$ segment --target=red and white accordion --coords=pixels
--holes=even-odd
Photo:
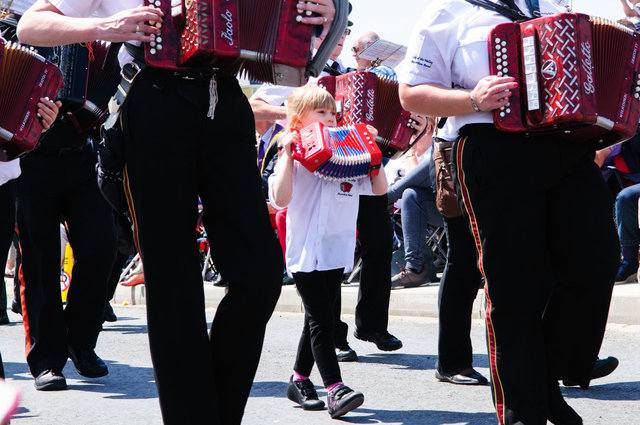
[[[336,15],[330,32],[313,58],[311,56],[313,27],[297,22],[298,15],[297,0],[145,0],[145,4],[160,8],[164,13],[160,36],[153,41],[145,44],[145,58],[149,66],[171,69],[217,67],[224,74],[234,74],[240,72],[252,80],[282,85],[300,86],[306,83],[309,75],[318,76],[347,26],[348,0],[333,0],[336,7]]]
[[[28,48],[15,43],[7,42],[0,37],[0,161],[7,161],[20,156],[34,149],[37,145],[43,128],[40,119],[37,115],[37,104],[40,98],[45,97],[56,99],[58,92],[63,85],[62,74],[56,66]]]
[[[494,111],[494,124],[502,131],[533,132],[558,131],[561,137],[598,149],[626,140],[635,134],[640,116],[640,60],[639,55],[640,35],[616,23],[604,19],[576,13],[564,13],[519,23],[498,24],[489,35],[490,72],[495,75],[507,75],[515,78],[519,86],[505,106]]]
[[[384,156],[392,158],[401,155],[409,146],[410,138],[415,133],[410,123],[410,113],[402,108],[398,93],[398,83],[390,78],[366,71],[354,71],[338,76],[323,76],[318,81],[318,85],[324,88],[335,97],[338,111],[338,125],[347,125],[361,123],[370,124],[378,130],[378,136],[376,140]]]
[[[381,167],[382,155],[372,135],[368,130],[365,124],[361,124],[332,128],[327,127],[321,123],[317,122],[306,127],[299,131],[301,142],[292,147],[292,157],[299,162],[309,171],[322,178],[330,180],[358,179],[377,175]]]

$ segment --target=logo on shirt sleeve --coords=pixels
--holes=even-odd
[[[411,63],[420,66],[427,68],[431,68],[433,61],[426,58],[423,58],[418,56],[414,56],[411,61]]]

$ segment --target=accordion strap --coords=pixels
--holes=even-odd
[[[512,9],[512,8],[504,6],[500,4],[493,3],[487,0],[464,0],[469,3],[498,13],[506,17],[515,22],[530,20],[531,18],[521,13],[521,11]]]

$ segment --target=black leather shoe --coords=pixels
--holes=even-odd
[[[105,305],[104,314],[104,321],[109,322],[115,322],[117,321],[117,317],[110,303],[108,301]]]
[[[403,346],[401,341],[387,331],[380,332],[376,331],[370,332],[355,328],[357,329],[354,332],[354,336],[358,339],[365,341],[372,342],[376,344],[377,348],[383,351],[394,351],[399,349]]]
[[[574,409],[569,406],[564,399],[560,390],[557,382],[554,382],[549,385],[548,394],[548,420],[555,425],[582,425],[583,423],[582,418],[576,413]]]
[[[327,395],[328,402],[328,410],[331,418],[337,418],[360,406],[364,401],[364,397],[362,393],[353,390],[346,386],[341,384]]]
[[[590,374],[590,380],[601,378],[606,376],[610,374],[618,367],[619,363],[618,359],[611,356],[604,359],[598,359],[595,363]],[[578,382],[568,379],[562,381],[564,386],[577,386],[580,384]],[[587,387],[583,389],[588,389],[588,385]]]
[[[23,315],[22,314],[22,308],[21,301],[17,300],[18,299],[13,299],[11,306],[11,311],[17,314]]]
[[[488,380],[484,376],[475,370],[471,369],[471,371],[467,373],[447,374],[441,373],[436,369],[435,376],[439,381],[462,385],[488,385]]]
[[[357,353],[348,345],[344,347],[336,347],[336,357],[338,362],[356,362],[358,359]]]
[[[322,410],[326,406],[324,402],[318,399],[317,393],[312,382],[308,379],[300,381],[293,381],[293,376],[292,376],[287,387],[287,398],[292,401],[299,404],[304,410]]]
[[[93,349],[80,349],[76,350],[69,346],[68,349],[69,356],[74,364],[75,368],[80,375],[90,378],[96,378],[104,376],[108,374],[108,366],[98,357]]]
[[[35,389],[42,391],[54,391],[63,390],[67,389],[66,379],[61,372],[57,372],[52,370],[46,370],[39,374],[35,379]]]

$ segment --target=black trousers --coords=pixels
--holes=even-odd
[[[46,155],[34,151],[21,160],[22,174],[18,180],[17,215],[22,253],[23,280],[22,285],[23,319],[26,332],[27,360],[31,373],[35,376],[48,369],[61,371],[67,360],[67,345],[79,349],[94,349],[101,327],[107,288],[107,280],[115,254],[115,232],[111,209],[98,190],[95,170],[96,156],[88,144],[83,150],[60,155]],[[60,289],[60,220],[66,221],[69,232],[69,240],[74,256],[71,284],[68,293],[66,306],[63,311]]]
[[[207,117],[210,81],[206,79],[186,80],[166,71],[146,69],[137,77],[122,111],[125,141],[125,183],[135,228],[134,235],[143,263],[145,275],[149,342],[163,418],[166,424],[216,424],[231,425],[240,423],[260,357],[266,325],[279,296],[282,279],[282,254],[271,227],[256,165],[255,135],[252,111],[235,78],[220,78],[217,82],[218,101],[213,121]],[[204,295],[196,238],[198,195],[204,207],[203,221],[208,235],[216,267],[229,282],[228,292],[219,305],[208,337],[204,306]],[[176,263],[182,268],[178,278],[171,272]]]
[[[593,151],[571,142],[550,137],[525,137],[499,132],[491,125],[470,125],[462,128],[461,137],[454,146],[459,192],[469,218],[479,252],[479,266],[486,279],[488,344],[494,400],[500,424],[513,424],[520,421],[529,425],[547,424],[548,388],[551,382],[566,378],[587,384],[603,338],[614,280],[620,257],[617,235],[612,216],[613,200],[593,159]]]
[[[0,265],[5,265],[7,260],[9,250],[13,241],[15,221],[16,184],[15,180],[11,180],[0,186]],[[4,313],[6,316],[7,300],[6,285],[2,284],[0,287],[0,314]],[[17,275],[18,270],[14,271]]]
[[[293,277],[305,309],[304,325],[298,348],[296,360],[294,366],[295,371],[304,376],[310,376],[315,360],[324,384],[326,387],[342,380],[333,341],[334,319],[333,306],[336,298],[340,292],[340,287],[343,274],[343,269],[324,271],[315,271],[307,273],[294,273]]]
[[[437,369],[440,373],[449,374],[455,374],[464,369],[472,367],[471,319],[474,301],[483,277],[477,267],[477,253],[475,243],[466,218],[461,216],[453,218],[444,217],[445,228],[447,233],[448,251],[447,262],[440,283],[438,303],[439,307],[439,324]]]
[[[393,232],[389,214],[387,209],[388,203],[386,194],[379,196],[360,196],[357,223],[358,236],[362,261],[357,305],[355,311],[355,322],[357,328],[367,332],[382,332],[387,331],[388,323],[388,314],[391,285],[391,266],[393,238]],[[341,299],[340,293],[334,306],[335,322],[335,331],[334,335],[336,347],[344,347],[347,343],[348,325],[340,320]]]

